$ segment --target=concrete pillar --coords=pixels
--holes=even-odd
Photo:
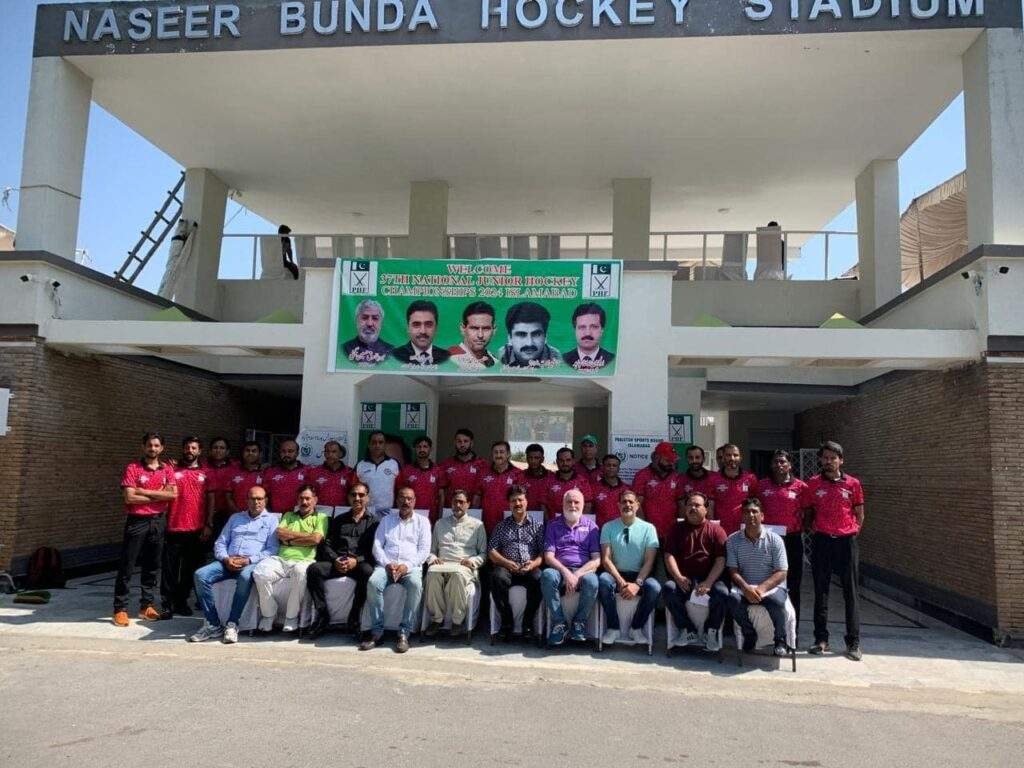
[[[182,217],[199,225],[190,261],[182,278],[181,287],[175,295],[175,300],[198,311],[211,316],[218,315],[217,281],[228,190],[227,185],[209,170],[202,168],[186,169]]]
[[[656,433],[664,436],[667,432],[667,415],[669,411],[668,360],[660,342],[665,330],[671,326],[672,270],[628,271],[623,278],[620,303],[619,341],[616,363],[616,372],[610,383],[601,379],[594,379],[610,389],[608,422],[609,438],[616,433]]]
[[[694,369],[690,371],[686,371],[681,375],[669,378],[668,412],[675,414],[690,414],[693,418],[693,432],[690,439],[697,444],[697,432],[701,415],[702,394],[706,387],[705,369]]]
[[[613,179],[613,258],[627,260],[648,260],[650,251],[651,178],[646,178]]]
[[[410,184],[408,239],[406,250],[409,258],[422,259],[447,258],[447,220],[449,187],[446,181],[417,181]]]
[[[1024,244],[1024,33],[1021,29],[1001,28],[983,31],[963,56],[968,210],[968,249],[982,244]]]
[[[23,153],[23,160],[16,234],[16,245],[19,250],[44,250],[73,261],[77,239],[85,149],[92,89],[92,80],[61,58],[44,57],[32,59],[30,88]]]
[[[880,159],[872,162],[858,175],[855,186],[859,259],[859,289],[860,313],[864,315],[899,295],[901,291],[901,261],[899,231],[899,181],[897,160]]]

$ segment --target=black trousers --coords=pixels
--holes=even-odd
[[[812,542],[812,569],[814,584],[814,640],[828,642],[829,589],[833,572],[837,572],[841,581],[845,606],[846,630],[845,640],[848,646],[859,644],[860,630],[858,585],[859,581],[859,560],[857,539],[855,535],[833,537],[825,534],[815,533]]]
[[[137,561],[141,567],[141,587],[140,610],[154,604],[154,592],[159,581],[162,551],[167,516],[163,513],[155,516],[126,515],[118,572],[115,581],[114,612],[127,610],[130,580]]]
[[[307,590],[319,616],[329,618],[325,592],[325,582],[331,578],[342,578],[334,568],[334,563],[320,561],[310,566],[306,572]],[[355,589],[352,605],[347,620],[350,624],[358,625],[361,612],[366,600],[368,580],[374,571],[374,566],[368,562],[364,561],[359,563],[345,575],[355,580]]]
[[[509,592],[512,586],[521,586],[526,589],[527,599],[523,617],[523,627],[532,627],[542,598],[540,584],[540,568],[536,569],[526,574],[517,573],[513,574],[506,568],[492,564],[490,577],[491,593],[500,618],[502,628],[511,628],[513,624],[513,615],[509,600]]]
[[[797,625],[799,628],[800,610],[800,591],[803,573],[804,557],[802,533],[787,533],[784,538],[785,549],[788,563],[788,569],[786,583],[790,601],[793,606],[796,616]]]
[[[163,608],[174,609],[186,606],[189,595],[194,588],[194,572],[205,563],[206,543],[201,540],[202,530],[191,532],[166,532],[163,548],[161,578],[161,600]]]

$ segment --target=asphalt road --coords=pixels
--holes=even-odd
[[[605,669],[571,662],[541,670],[520,655],[477,662],[446,661],[440,652],[423,649],[401,657],[384,648],[367,654],[291,646],[121,642],[79,638],[7,637],[0,642],[0,765],[7,766],[315,766],[433,768],[437,766],[654,766],[658,765],[831,766],[1003,766],[1019,764],[1024,748],[1024,717],[1018,697],[961,693],[946,699],[909,690],[800,683],[780,673],[766,680],[610,664]]]

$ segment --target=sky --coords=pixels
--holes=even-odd
[[[88,252],[88,265],[110,275],[120,266],[183,169],[172,159],[94,104],[91,112],[87,140],[78,244]],[[0,205],[0,223],[12,228],[16,225],[22,149],[28,96],[35,11],[40,0],[0,0],[0,95],[5,109],[0,110],[0,189],[12,188],[6,205]],[[899,160],[901,210],[913,199],[965,169],[963,98],[958,96]],[[791,271],[797,279],[823,278],[823,241],[819,236],[807,244]],[[229,201],[225,232],[274,232],[275,227],[235,203]],[[237,240],[223,252],[221,277],[248,277],[251,259],[246,245]],[[841,238],[831,241],[829,277],[836,277],[855,263],[855,238]],[[137,283],[141,287],[155,291],[162,272],[162,256],[153,259]],[[849,232],[856,230],[856,213],[852,203],[824,228]]]

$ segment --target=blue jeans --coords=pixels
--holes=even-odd
[[[664,585],[665,604],[671,615],[676,626],[696,634],[697,630],[686,609],[686,605],[696,583],[691,580],[691,588],[686,591],[681,590],[675,580],[669,579]],[[729,599],[729,588],[722,580],[715,582],[710,591],[709,598],[708,614],[704,627],[705,631],[709,629],[721,629]]]
[[[399,631],[408,636],[414,631],[422,594],[422,570],[419,566],[412,568],[396,582],[392,582],[388,574],[383,566],[377,566],[368,581],[368,585],[366,605],[370,613],[372,634],[379,635],[384,631],[384,592],[389,583],[397,583],[405,589],[405,602]]]
[[[644,581],[637,599],[638,603],[631,624],[631,628],[643,629],[649,616],[656,606],[661,590],[661,585],[656,579],[648,577]],[[599,596],[605,615],[605,621],[608,629],[620,629],[616,597],[618,590],[617,583],[609,573],[605,572],[599,575]],[[630,583],[635,582],[638,572],[620,572],[621,577]]]
[[[236,581],[235,591],[227,622],[237,624],[246,605],[253,585],[252,575],[255,565],[250,564],[238,572],[230,572],[220,561],[214,561],[197,570],[194,577],[195,586],[199,601],[207,622],[216,627],[222,624],[218,613],[213,594],[213,585],[230,578]]]
[[[552,626],[566,623],[565,615],[562,608],[561,597],[564,591],[564,582],[561,572],[554,568],[544,568],[541,577],[541,589],[544,602],[552,621]],[[585,623],[597,599],[598,587],[598,576],[594,573],[589,573],[580,577],[578,586],[579,598],[577,610],[573,620]]]

